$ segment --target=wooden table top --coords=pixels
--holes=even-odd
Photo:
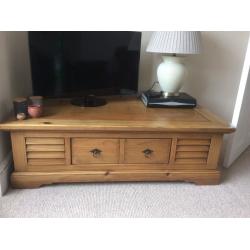
[[[235,130],[225,122],[208,111],[200,107],[193,109],[167,108],[146,108],[142,102],[138,99],[130,97],[111,97],[107,99],[107,104],[99,107],[79,107],[71,105],[69,100],[65,99],[57,100],[47,100],[45,104],[43,116],[39,118],[32,118],[21,121],[15,120],[14,116],[6,122],[0,125],[0,130],[35,130],[86,131],[144,131],[187,132],[208,132],[229,133]]]

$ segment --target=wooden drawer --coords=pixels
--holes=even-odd
[[[169,158],[171,145],[171,139],[126,139],[125,142],[125,148],[124,157],[125,163],[160,163],[167,163],[169,162]]]
[[[118,163],[119,161],[119,150],[120,146],[119,141],[118,139],[97,139],[77,138],[73,138],[72,141],[72,164],[99,163]]]

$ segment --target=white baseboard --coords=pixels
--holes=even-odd
[[[9,184],[9,178],[10,172],[12,168],[12,164],[13,160],[12,157],[12,153],[10,152],[4,159],[0,164],[0,197],[4,195],[6,192],[8,188]]]

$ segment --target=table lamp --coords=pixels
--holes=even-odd
[[[162,31],[158,32],[153,32],[149,43],[146,52],[160,53],[162,54],[163,62],[158,66],[157,73],[158,81],[162,89],[164,97],[173,96],[178,96],[181,88],[183,84],[183,80],[185,73],[185,67],[183,63],[183,55],[190,54],[199,54],[201,50],[201,33],[198,31]]]

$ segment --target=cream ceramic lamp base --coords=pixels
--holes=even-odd
[[[185,67],[183,63],[182,64],[183,59],[182,57],[170,56],[162,56],[163,60],[163,62],[158,66],[157,73],[158,80],[163,92],[164,92],[164,96],[174,96],[179,95],[179,91],[181,88],[183,84],[183,80],[185,75]]]

